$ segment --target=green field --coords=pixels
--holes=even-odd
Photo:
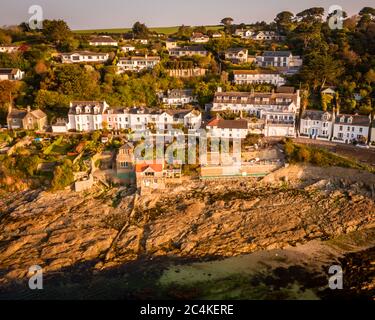
[[[103,33],[108,33],[112,34],[125,33],[131,30],[131,28],[115,28],[113,29],[101,29],[81,30],[74,30],[75,33],[80,34],[84,34]],[[150,28],[151,31],[154,31],[158,33],[169,35],[177,32],[179,27],[180,26],[174,26],[170,27],[158,27]],[[207,30],[217,30],[222,29],[222,26],[205,26]]]

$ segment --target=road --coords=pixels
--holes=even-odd
[[[361,162],[375,167],[375,148],[366,149],[357,147],[353,145],[344,144],[327,141],[309,139],[305,138],[297,138],[293,139],[294,142],[308,145],[315,146],[327,149],[330,151],[346,157],[354,158]]]

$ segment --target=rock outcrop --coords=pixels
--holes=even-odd
[[[194,182],[160,194],[138,197],[127,191],[115,189],[109,191],[97,190],[81,194],[65,191],[56,194],[38,191],[30,191],[14,194],[2,195],[0,202],[0,285],[25,277],[31,265],[40,265],[46,273],[62,272],[64,268],[86,263],[92,270],[104,269],[136,260],[142,257],[169,256],[187,258],[209,258],[234,256],[265,249],[275,249],[298,245],[316,239],[327,239],[358,230],[375,227],[375,199],[373,193],[374,186],[366,181],[331,180],[327,175],[326,179],[305,181],[300,185],[280,181],[268,183],[251,180]]]

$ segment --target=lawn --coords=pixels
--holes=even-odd
[[[107,33],[114,34],[125,33],[131,30],[131,28],[114,28],[112,29],[101,29],[81,30],[75,30],[74,32],[78,34],[84,34],[103,33]],[[155,31],[155,32],[163,34],[168,35],[175,33],[178,31],[179,26],[173,26],[171,27],[158,27],[150,28],[151,31]],[[215,31],[223,28],[221,27],[223,26],[205,26],[207,30],[211,30]]]

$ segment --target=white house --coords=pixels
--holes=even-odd
[[[206,126],[208,136],[213,137],[229,139],[245,139],[249,132],[248,127],[248,121],[243,119],[239,120],[227,120],[216,118],[209,122]]]
[[[170,106],[183,106],[186,104],[192,103],[196,101],[196,97],[193,94],[193,90],[189,89],[175,89],[171,90],[168,90],[167,94],[162,98],[163,104]]]
[[[332,113],[318,110],[306,110],[303,114],[301,118],[300,125],[300,135],[309,137],[315,139],[322,139],[329,140],[332,138],[333,130],[333,121],[334,117]]]
[[[13,53],[18,51],[19,50],[19,46],[13,45],[0,45],[0,53]]]
[[[235,36],[239,36],[243,39],[249,39],[253,36],[254,32],[251,30],[247,29],[239,29],[235,30]]]
[[[24,79],[23,78],[25,73],[19,69],[17,68],[0,68],[0,81],[3,80],[15,81]]]
[[[146,55],[147,56],[141,57],[136,56],[138,57],[132,56],[134,57],[123,58],[119,59],[118,63],[117,64],[118,69],[118,73],[122,73],[128,71],[140,72],[141,71],[146,69],[150,70],[154,68],[160,61],[160,57],[150,57]]]
[[[208,51],[202,47],[200,46],[186,46],[184,47],[177,47],[169,49],[169,55],[172,56],[180,57],[185,56],[192,56],[196,55],[201,56],[206,56],[208,55]]]
[[[335,118],[334,122],[333,133],[333,141],[345,143],[362,142],[367,142],[369,134],[371,118],[370,116],[354,115],[342,114],[338,114]]]
[[[254,40],[259,41],[281,41],[285,39],[285,36],[282,36],[277,33],[273,31],[260,31],[255,33],[250,37]]]
[[[130,45],[124,45],[126,46],[122,46],[121,49],[122,51],[127,53],[130,52],[135,51],[136,48],[134,46]]]
[[[375,118],[374,116],[373,122],[371,127],[370,140],[371,144],[374,144],[375,146]]]
[[[262,56],[256,56],[256,62],[259,67],[275,67],[286,73],[292,74],[298,72],[299,68],[301,67],[303,63],[302,59],[298,56],[294,56],[290,51],[265,51]]]
[[[222,36],[222,33],[218,32],[214,32],[213,34],[212,32],[212,37],[213,39],[217,39],[222,38],[223,34]]]
[[[239,48],[231,48],[225,51],[225,59],[231,62],[236,64],[247,63],[248,61],[248,51],[247,49]]]
[[[199,33],[193,33],[190,39],[191,42],[196,43],[205,43],[209,42],[210,38],[208,36],[198,32]]]
[[[104,115],[105,111],[109,108],[108,104],[104,100],[103,102],[93,101],[75,101],[70,103],[70,107],[68,117],[69,121],[68,126],[68,130],[73,130],[87,132],[103,129]]]
[[[233,70],[234,78],[234,83],[240,85],[247,84],[264,83],[268,83],[277,86],[282,86],[286,84],[286,80],[282,77],[280,73],[275,71],[269,70]]]
[[[99,36],[92,38],[89,42],[89,44],[92,46],[118,46],[118,41],[114,40],[112,37],[108,36]]]
[[[78,52],[66,53],[62,53],[61,55],[62,63],[86,63],[90,62],[97,63],[104,63],[108,61],[109,59],[109,54],[107,53],[102,53],[86,51],[76,51]]]
[[[133,40],[141,44],[146,45],[147,45],[149,41],[147,40],[149,39],[137,39]]]
[[[178,47],[178,45],[177,40],[171,39],[167,39],[166,42],[166,46],[167,50]]]

